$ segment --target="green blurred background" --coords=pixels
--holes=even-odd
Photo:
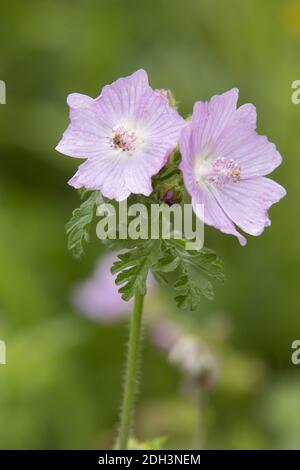
[[[196,448],[195,433],[201,424],[201,446],[208,448],[300,448],[300,367],[291,364],[291,342],[300,337],[299,280],[300,246],[298,241],[300,184],[299,134],[300,107],[291,103],[291,82],[300,78],[299,59],[300,33],[300,2],[292,0],[167,0],[72,0],[1,0],[0,77],[7,85],[7,105],[0,105],[0,220],[0,338],[7,344],[7,365],[0,366],[0,449],[47,449],[108,448],[112,446],[117,424],[127,330],[126,320],[111,327],[97,324],[79,315],[69,303],[73,284],[88,277],[102,248],[95,240],[82,261],[75,261],[67,251],[64,225],[78,201],[77,193],[67,183],[78,163],[55,152],[55,147],[68,121],[66,94],[76,91],[97,97],[103,85],[142,67],[147,69],[152,87],[170,87],[174,93],[183,116],[190,113],[194,102],[234,87],[240,87],[240,103],[253,102],[258,109],[258,131],[276,143],[285,160],[274,176],[288,191],[288,197],[271,210],[272,226],[259,238],[248,238],[248,246],[242,249],[236,240],[211,229],[206,229],[206,244],[217,251],[226,263],[227,282],[217,288],[216,301],[204,305],[195,315],[178,314],[172,302],[162,301],[161,311],[191,326],[207,339],[209,345],[221,358],[220,379],[200,407],[182,390],[180,374],[152,344],[146,331],[140,399],[137,410],[137,437],[141,440],[167,435],[166,448]],[[164,291],[157,295],[157,303],[169,295]]]

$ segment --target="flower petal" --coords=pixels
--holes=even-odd
[[[198,187],[194,192],[192,198],[192,203],[194,211],[199,218],[206,224],[212,226],[226,234],[230,234],[236,236],[242,246],[246,245],[247,241],[245,237],[238,232],[235,227],[231,220],[222,208],[208,188],[201,189]]]
[[[150,195],[153,189],[152,188],[151,174],[155,174],[157,172],[154,170],[151,171],[151,166],[147,165],[147,160],[144,158],[133,158],[132,161],[128,162],[125,173],[126,186],[131,193],[138,194],[142,194],[146,196]]]
[[[80,166],[77,172],[69,182],[70,185],[76,188],[84,187],[84,188],[92,190],[100,190],[105,197],[119,201],[126,199],[129,196],[130,192],[126,185],[125,176],[126,158],[120,153],[112,155],[108,150],[106,155],[99,157],[89,159]]]
[[[140,118],[139,124],[146,134],[145,142],[128,161],[126,171],[126,183],[131,192],[149,195],[152,191],[151,177],[159,172],[161,168],[165,165],[169,156],[174,149],[178,140],[181,129],[185,125],[185,121],[179,116],[177,112],[168,106],[163,97],[157,96],[152,91],[150,96],[145,102],[145,109]]]
[[[182,158],[179,167],[183,173],[185,185],[190,194],[192,195],[193,190],[196,186],[196,177],[194,169],[195,160],[196,158],[199,146],[198,145],[198,138],[201,133],[202,132],[198,132],[198,128],[194,128],[190,125],[186,125],[182,130],[180,135],[179,144],[180,151]]]
[[[94,100],[90,97],[86,95],[78,93],[73,93],[68,95],[67,100],[67,104],[68,104],[70,108],[82,108],[89,107],[90,105]]]
[[[282,163],[282,158],[273,143],[269,142],[267,138],[258,134],[255,132],[256,122],[256,111],[253,105],[247,104],[239,108],[236,112],[232,123],[229,127],[214,144],[214,153],[216,157],[221,156],[225,158],[232,159],[241,167],[241,177],[245,179],[269,174]]]
[[[113,127],[120,124],[135,121],[143,108],[145,93],[151,89],[148,83],[148,78],[147,73],[143,70],[139,70],[128,77],[121,78],[111,84],[104,87],[99,98],[97,99],[97,103],[102,112],[109,118],[109,125]]]
[[[75,93],[68,96],[67,100],[70,107],[70,124],[64,133],[62,138],[56,148],[56,150],[63,154],[78,158],[88,158],[101,154],[106,143],[106,136],[108,132],[101,122],[101,115],[94,100],[86,96]]]
[[[245,232],[255,236],[259,235],[263,232],[264,228],[271,224],[268,214],[268,209],[286,195],[285,189],[277,183],[268,178],[261,177],[241,181],[237,183],[230,183],[219,189],[213,187],[212,191],[218,202],[228,217]]]
[[[201,133],[201,138],[199,138],[199,143],[200,147],[204,147],[208,146],[219,138],[228,125],[231,123],[235,113],[238,96],[238,88],[233,88],[233,89],[220,95],[214,95],[208,103],[197,102],[194,106],[191,124],[198,126]],[[203,122],[199,122],[204,118]]]
[[[170,140],[174,145],[174,140],[177,141],[182,127],[186,124],[185,120],[181,117],[175,109],[170,106],[163,96],[158,95],[155,91],[149,89],[144,97],[143,106],[139,109],[140,113],[138,117],[140,122],[140,126],[149,132],[153,138],[161,139],[161,138]]]

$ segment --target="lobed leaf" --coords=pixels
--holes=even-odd
[[[66,225],[67,243],[68,248],[72,253],[75,258],[79,258],[83,254],[85,246],[88,243],[90,234],[90,228],[95,212],[97,205],[101,204],[103,200],[101,193],[97,191],[93,191],[90,195],[81,205],[72,212],[72,217]],[[85,196],[87,192],[81,193],[81,197]]]
[[[162,249],[163,255],[153,267],[152,270],[157,280],[161,282],[167,282],[168,278],[162,274],[177,271],[179,276],[174,285],[175,290],[179,293],[174,297],[178,307],[182,309],[196,310],[204,297],[210,300],[214,299],[214,291],[210,278],[223,282],[224,280],[223,264],[214,251],[205,248],[198,252],[188,251],[185,250],[185,244],[184,240],[179,240],[171,239],[169,240],[164,240],[162,244]]]
[[[113,274],[117,273],[116,282],[117,285],[121,285],[119,291],[122,296],[123,300],[129,301],[137,292],[145,296],[146,292],[146,282],[149,271],[154,264],[158,261],[160,254],[160,240],[145,240],[143,244],[139,244],[126,252],[118,255],[119,260],[114,263],[111,270]]]

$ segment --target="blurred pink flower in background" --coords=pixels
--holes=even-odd
[[[115,283],[115,279],[110,270],[113,263],[117,258],[115,253],[104,255],[97,263],[96,268],[93,274],[90,278],[76,286],[72,293],[72,302],[77,309],[81,312],[95,320],[106,323],[111,323],[127,315],[130,310],[131,303],[124,301],[118,292],[118,288]]]
[[[169,320],[157,320],[152,323],[150,327],[150,334],[154,344],[160,349],[164,351],[169,351],[178,339],[182,331],[180,327],[175,323]]]
[[[115,283],[115,276],[111,272],[112,265],[117,259],[117,252],[110,253],[101,257],[91,278],[78,284],[74,289],[71,295],[72,302],[76,309],[87,316],[97,321],[105,323],[112,323],[120,319],[129,314],[132,305],[131,301],[127,302],[122,299],[118,291],[118,288]],[[150,290],[154,288],[154,280],[151,273],[148,278],[147,285]]]

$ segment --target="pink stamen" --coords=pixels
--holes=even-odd
[[[236,182],[240,181],[241,169],[233,159],[227,159],[223,157],[218,157],[213,161],[212,166],[212,173],[207,176],[206,180],[210,183],[216,186],[221,187],[226,183],[231,182]]]
[[[135,149],[135,143],[137,138],[135,132],[131,130],[127,130],[122,126],[117,126],[112,129],[113,131],[112,135],[108,138],[111,147],[116,149],[120,149],[125,152],[126,151],[131,151]]]

